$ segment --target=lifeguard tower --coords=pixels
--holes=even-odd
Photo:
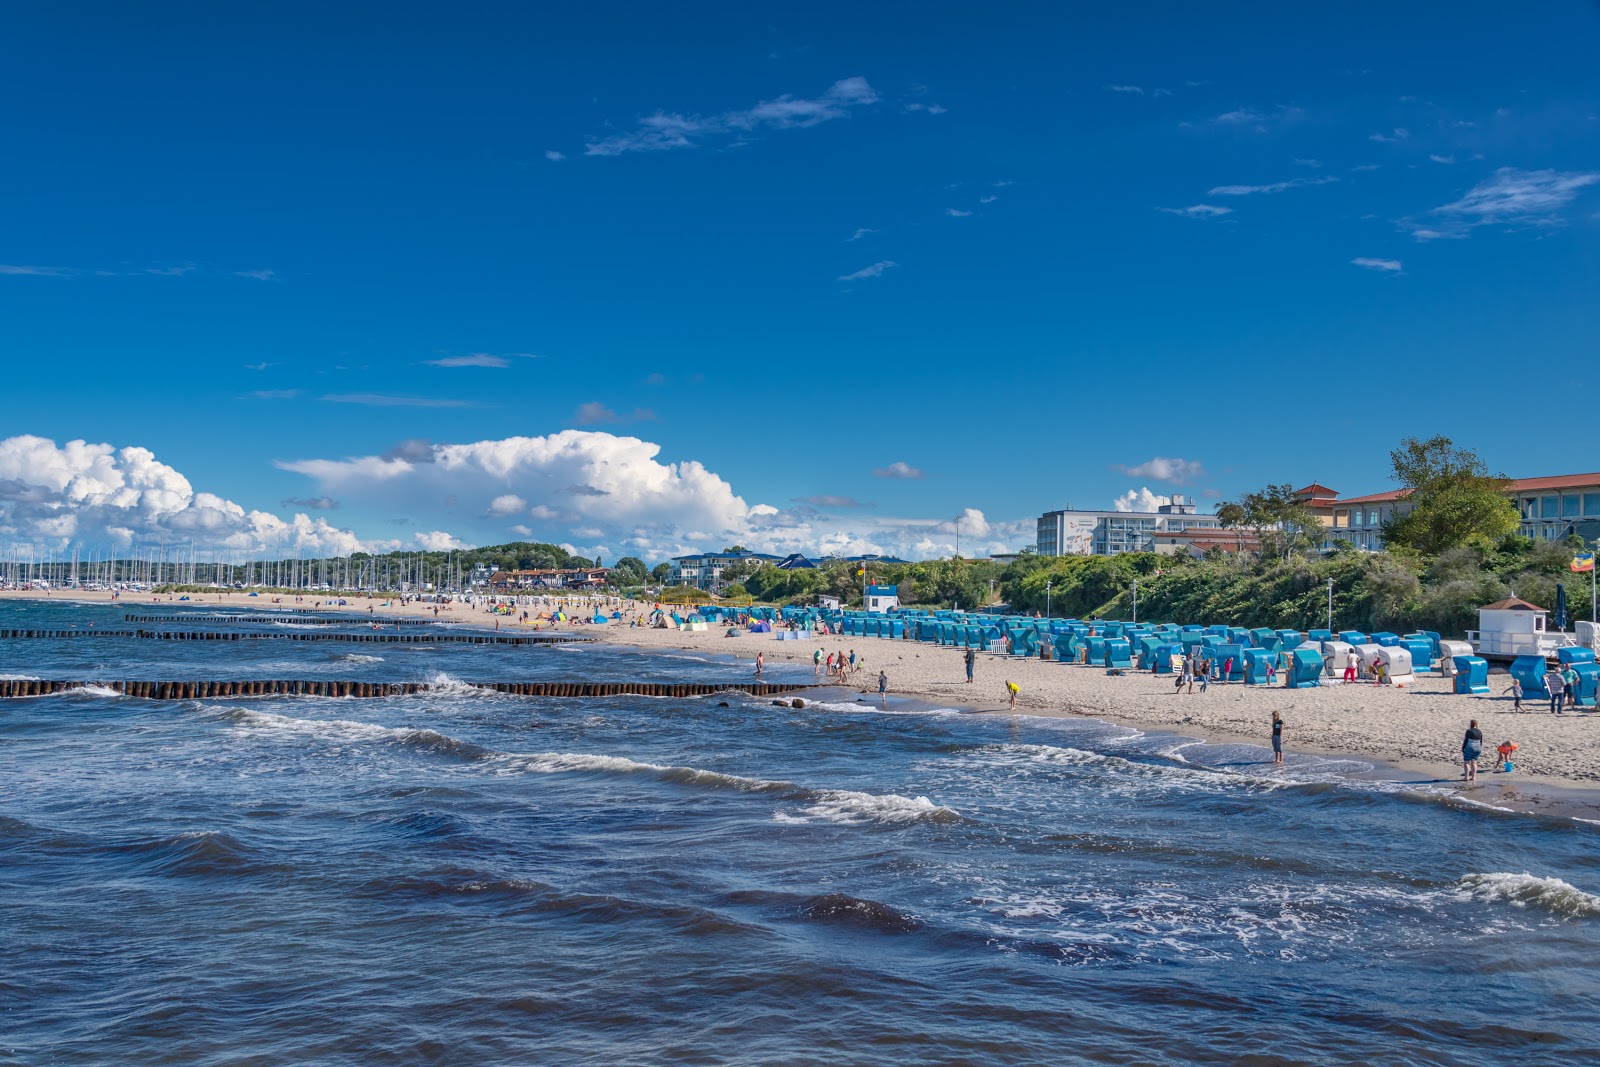
[[[1512,596],[1479,608],[1479,628],[1466,634],[1478,656],[1488,659],[1513,659],[1520,656],[1553,657],[1556,649],[1576,643],[1569,634],[1547,631],[1548,610],[1516,597]]]
[[[870,613],[886,613],[898,609],[899,605],[897,585],[868,585],[865,592],[865,602],[866,610]]]

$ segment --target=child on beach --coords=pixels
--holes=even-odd
[[[1512,741],[1506,740],[1500,743],[1496,750],[1498,758],[1496,768],[1496,772],[1509,772],[1514,768],[1510,758],[1519,746]]]
[[[1013,681],[1007,680],[1005,684],[1009,697],[1009,705],[1012,710],[1015,710],[1017,697],[1021,687]]]
[[[1271,738],[1275,764],[1283,764],[1282,738],[1284,723],[1279,712],[1274,711],[1272,715],[1272,731]]]
[[[818,648],[813,655],[814,677],[820,677],[821,665],[823,657],[822,649]]]
[[[1520,712],[1522,708],[1522,699],[1523,695],[1520,683],[1517,679],[1513,678],[1512,683],[1505,692],[1511,693],[1514,701],[1513,712]]]

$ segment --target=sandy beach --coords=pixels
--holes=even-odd
[[[1486,739],[1477,792],[1505,793],[1535,785],[1586,790],[1600,788],[1600,714],[1582,711],[1552,716],[1541,701],[1525,700],[1523,712],[1513,712],[1511,698],[1499,694],[1510,682],[1503,674],[1491,675],[1492,696],[1457,696],[1441,675],[1421,675],[1404,688],[1334,683],[1307,690],[1219,683],[1191,695],[1174,689],[1171,677],[1138,672],[1110,678],[1102,668],[979,653],[973,684],[965,683],[962,650],[884,639],[831,636],[811,641],[778,641],[769,633],[727,638],[720,626],[695,633],[613,624],[573,627],[586,636],[650,651],[685,651],[753,660],[759,651],[771,662],[810,663],[814,650],[856,652],[864,665],[851,679],[854,690],[875,696],[879,669],[888,671],[891,694],[987,713],[1006,713],[1005,680],[1014,680],[1021,688],[1016,708],[1029,715],[1091,717],[1141,728],[1167,729],[1206,740],[1267,744],[1273,711],[1285,717],[1285,749],[1376,759],[1436,782],[1458,781],[1460,741],[1470,719],[1477,719]],[[185,603],[163,594],[124,594],[119,603],[134,612],[139,606],[281,610],[286,608],[369,614],[372,618],[435,617],[434,604],[379,597],[348,597],[342,607],[326,596],[251,596],[236,592],[194,595]],[[439,606],[439,619],[494,630],[497,620],[483,608],[456,603]],[[1492,772],[1494,746],[1507,738],[1518,744],[1515,775],[1499,775]],[[48,599],[105,603],[110,593],[61,590]],[[0,598],[45,599],[38,591],[0,591]],[[524,628],[511,617],[500,618],[501,633]],[[622,605],[625,616],[646,606]],[[573,609],[593,601],[571,598]]]

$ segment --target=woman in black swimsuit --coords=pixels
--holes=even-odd
[[[1279,713],[1275,711],[1272,716],[1272,746],[1274,754],[1274,762],[1281,765],[1283,763],[1282,738],[1284,723]]]
[[[1472,719],[1465,734],[1462,745],[1462,754],[1464,769],[1463,780],[1470,783],[1476,781],[1477,763],[1482,751],[1483,741],[1483,733],[1478,727],[1478,720]]]

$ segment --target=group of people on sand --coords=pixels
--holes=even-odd
[[[1542,679],[1535,695],[1527,693],[1519,680],[1514,677],[1506,692],[1513,696],[1513,711],[1521,711],[1524,698],[1532,695],[1536,699],[1548,699],[1550,713],[1560,715],[1567,709],[1577,709],[1578,673],[1571,664],[1563,664],[1561,669],[1549,668]]]
[[[864,658],[859,657],[853,649],[846,655],[842,650],[824,655],[824,651],[819,647],[813,653],[814,676],[821,678],[825,669],[828,680],[848,685],[850,676],[860,670],[864,664]]]
[[[1463,768],[1462,781],[1472,783],[1476,781],[1478,769],[1478,761],[1482,756],[1484,740],[1482,731],[1477,720],[1472,718],[1462,740],[1462,754]],[[1514,768],[1512,757],[1519,747],[1516,743],[1510,740],[1503,740],[1496,748],[1496,772],[1511,772]]]

